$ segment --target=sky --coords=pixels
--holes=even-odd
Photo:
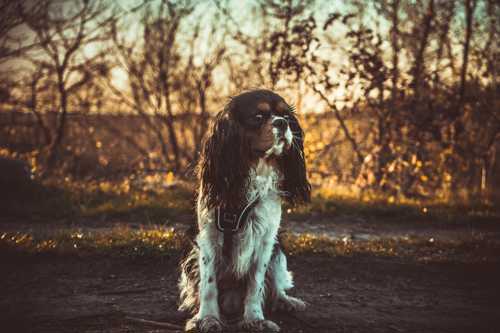
[[[199,1],[195,11],[190,17],[183,28],[189,29],[191,24],[193,27],[199,20],[203,21],[202,27],[205,27],[200,36],[197,47],[199,58],[194,60],[200,62],[206,57],[203,51],[210,52],[212,40],[209,37],[209,29],[211,20],[213,20],[215,15],[224,15],[220,10],[220,6],[228,6],[231,17],[228,23],[231,29],[238,29],[243,33],[247,35],[254,36],[258,34],[260,28],[263,23],[259,21],[254,21],[255,17],[252,12],[260,2],[256,1],[246,1],[230,0],[224,1],[212,0],[207,0],[203,1]],[[128,26],[127,36],[132,40],[140,33],[140,13],[132,13],[131,11],[143,2],[140,0],[124,0],[122,1],[110,0],[110,3],[116,5],[125,12],[129,13],[125,19],[129,23]],[[326,0],[322,1],[318,0],[313,4],[313,14],[318,22],[324,22],[330,13],[338,11],[344,13],[349,11],[345,1],[339,0]],[[333,63],[339,67],[347,62],[345,55],[340,49],[334,50],[328,46],[324,45],[317,51],[335,59]],[[127,84],[126,77],[126,73],[122,70],[115,70],[115,83],[120,87],[125,88]],[[222,88],[227,79],[226,74],[222,69],[217,69],[215,80]],[[342,86],[333,93],[332,99],[341,100],[345,98],[346,92]],[[315,97],[306,95],[303,99],[303,103],[311,105],[317,102]],[[339,36],[345,32],[337,28],[327,32],[334,37]],[[153,7],[159,3],[159,0],[149,2]],[[229,45],[234,48],[242,47],[234,43]],[[334,72],[339,68],[331,68]],[[342,106],[342,101],[338,104]]]
[[[197,58],[195,64],[203,61],[214,45],[210,35],[210,24],[216,15],[222,15],[224,20],[228,20],[220,10],[220,6],[228,6],[231,17],[228,23],[231,29],[238,29],[246,35],[254,36],[258,34],[263,23],[252,12],[258,5],[259,1],[241,1],[235,0],[219,1],[219,7],[216,0],[198,1],[195,11],[184,23],[182,30],[187,31],[201,20],[204,28],[200,34],[197,47]],[[112,8],[121,12],[123,25],[120,34],[131,42],[138,40],[142,30],[140,22],[142,15],[142,11],[132,11],[142,4],[144,0],[103,0]],[[328,14],[336,11],[345,12],[349,10],[342,0],[331,0],[321,1],[314,2],[313,13],[318,22],[324,22]],[[345,54],[338,50],[323,46],[324,50],[320,48],[318,52],[335,59],[334,64],[341,66],[346,62]],[[113,81],[116,86],[122,89],[126,89],[128,84],[126,71],[118,68],[113,71]],[[1,70],[24,68],[29,72],[31,65],[25,60],[15,59],[2,66]],[[102,45],[95,43],[85,47],[83,54],[88,57],[102,49]],[[227,79],[226,74],[222,69],[217,69],[216,73],[215,82],[224,88],[224,83]],[[70,7],[75,3],[72,1],[64,2],[62,9],[66,11],[76,10],[76,7]],[[335,92],[333,98],[342,99],[346,94],[340,86]],[[26,33],[26,29],[19,29],[19,33],[23,34],[27,43],[31,42],[32,38],[30,34]],[[155,8],[161,0],[148,1],[148,4]],[[343,34],[339,29],[329,31],[333,36]],[[236,43],[227,45],[235,49],[241,46]],[[182,34],[178,38],[182,43]],[[221,39],[220,35],[214,38]],[[309,99],[306,95],[305,102]],[[315,103],[312,101],[307,104]]]
[[[183,37],[190,38],[189,30],[200,21],[203,28],[197,43],[197,50],[195,62],[200,64],[215,44],[212,38],[221,39],[222,30],[217,32],[215,37],[210,35],[210,24],[216,15],[222,15],[223,20],[227,20],[230,29],[238,29],[246,35],[257,35],[263,24],[259,17],[252,14],[259,1],[243,1],[231,0],[215,2],[218,0],[198,1],[195,10],[181,26],[181,30],[189,33],[182,34],[178,37],[182,46]],[[141,23],[142,11],[131,12],[142,4],[144,0],[103,0],[112,8],[121,12],[123,25],[119,33],[131,42],[138,40],[142,32]],[[342,36],[344,32],[338,25],[333,29],[329,29],[328,34],[340,44],[334,47],[324,44],[319,48],[318,53],[333,59],[332,72],[336,71],[347,62],[346,54],[342,50]],[[318,22],[324,22],[330,13],[338,11],[345,13],[352,11],[343,0],[317,0],[313,6],[313,13]],[[387,20],[382,20],[377,17],[370,1],[367,1],[365,24],[373,28],[378,24],[378,28],[384,33],[388,28]],[[0,65],[0,70],[5,71],[20,68],[31,69],[28,61],[16,59]],[[113,73],[114,77],[113,81],[119,88],[126,89],[128,84],[126,72],[117,68]],[[221,69],[217,69],[215,81],[223,88],[228,75]],[[91,44],[83,50],[86,56],[90,56],[102,48],[101,44]],[[331,98],[337,100],[344,99],[347,93],[342,86],[334,90]],[[17,33],[25,37],[25,42],[29,44],[32,38],[22,27]],[[229,19],[222,14],[220,9],[221,5],[228,8],[232,19]],[[63,3],[67,10],[72,10],[74,1],[68,1]],[[227,45],[235,50],[242,47],[234,42]],[[161,0],[148,1],[154,9]],[[404,54],[400,60],[404,63]],[[311,104],[315,101],[306,102],[307,104]]]

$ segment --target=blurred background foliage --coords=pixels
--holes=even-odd
[[[88,216],[118,216],[146,210],[153,220],[157,217],[189,215],[194,204],[194,167],[211,118],[222,109],[229,97],[246,89],[265,88],[275,90],[295,106],[306,133],[305,149],[314,196],[313,206],[287,211],[296,214],[337,211],[340,199],[361,210],[365,205],[410,207],[420,214],[428,214],[428,206],[480,207],[479,212],[493,211],[500,200],[500,147],[499,34],[500,4],[493,0],[454,0],[294,1],[262,0],[242,3],[238,1],[132,1],[78,0],[0,1],[0,180],[5,212],[24,215],[53,214]],[[39,206],[26,210],[23,199],[28,193]]]

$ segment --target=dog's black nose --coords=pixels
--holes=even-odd
[[[272,121],[272,125],[278,129],[282,131],[285,130],[288,124],[287,120],[283,118],[277,118]]]

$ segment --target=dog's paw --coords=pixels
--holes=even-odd
[[[264,333],[273,332],[279,332],[280,328],[277,324],[272,321],[262,319],[264,320],[258,320],[242,321],[239,325],[239,329],[249,332],[266,332]]]
[[[304,311],[306,308],[306,303],[300,299],[290,296],[286,296],[288,297],[278,299],[273,309],[275,311],[293,312],[297,312]]]
[[[222,333],[222,324],[220,320],[213,316],[207,316],[200,319],[194,317],[187,322],[185,327],[185,331],[188,332],[211,333]]]
[[[197,321],[198,321],[196,317],[194,317],[192,318],[186,322],[185,327],[185,332],[196,332],[197,326]]]

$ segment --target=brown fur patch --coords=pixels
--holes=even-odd
[[[274,143],[274,137],[272,133],[272,124],[270,118],[260,129],[257,133],[252,132],[250,135],[251,145],[252,148],[257,150],[264,151],[272,147]]]
[[[269,103],[265,102],[259,102],[261,103],[257,104],[257,108],[261,111],[269,112],[271,111],[271,107]]]
[[[277,104],[276,108],[279,113],[284,113],[288,111],[289,110],[289,106],[285,103],[281,101]]]

